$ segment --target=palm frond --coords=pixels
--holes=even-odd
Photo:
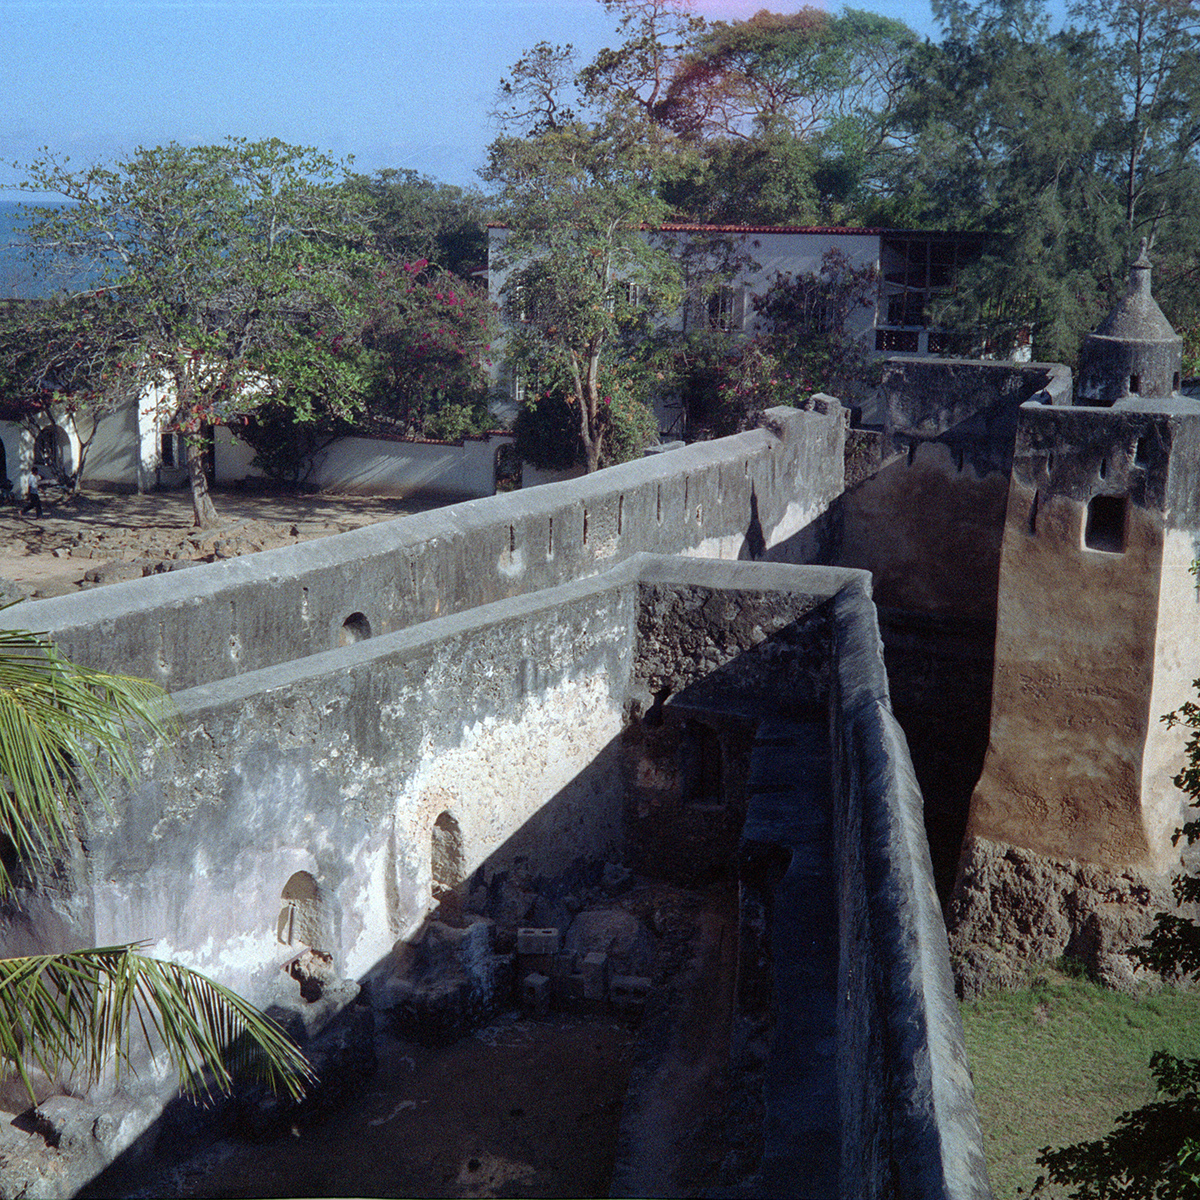
[[[0,1058],[16,1070],[33,1096],[27,1065],[32,1061],[52,1076],[63,1064],[91,1084],[113,1059],[118,1073],[131,1067],[137,1048],[132,1035],[139,1030],[151,1047],[163,1049],[177,1070],[184,1093],[200,1098],[230,1088],[235,1078],[248,1076],[299,1099],[313,1075],[306,1059],[280,1026],[232,991],[185,967],[137,953],[135,946],[129,945],[0,960]]]
[[[72,826],[72,801],[81,776],[107,804],[107,784],[114,776],[132,782],[136,777],[138,738],[166,738],[174,724],[168,696],[150,681],[83,668],[64,659],[45,635],[21,630],[0,630],[0,828],[9,836],[20,854],[41,861],[64,845]],[[11,889],[12,881],[0,862],[0,893]]]

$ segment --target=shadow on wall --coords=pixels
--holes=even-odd
[[[646,1092],[670,1065],[669,1050],[681,1021],[737,1030],[732,957],[716,988],[688,963],[700,960],[698,927],[707,920],[708,944],[760,948],[742,914],[737,928],[708,912],[674,941],[663,930],[659,896],[626,862],[689,887],[737,884],[737,848],[745,811],[742,788],[746,725],[756,726],[764,711],[807,720],[819,742],[834,741],[850,756],[833,779],[846,827],[860,829],[840,851],[834,848],[833,878],[840,878],[839,852],[863,877],[853,883],[851,908],[870,936],[845,925],[846,896],[839,901],[838,979],[863,978],[870,985],[845,991],[850,1020],[837,1028],[823,1054],[837,1045],[841,1094],[823,1098],[822,1113],[868,1104],[871,1119],[864,1136],[875,1147],[890,1144],[897,1161],[920,1154],[912,1170],[947,1181],[945,1196],[984,1200],[981,1145],[962,1049],[943,930],[935,907],[914,918],[914,898],[930,892],[920,850],[920,795],[906,781],[907,752],[890,729],[874,619],[863,629],[862,614],[871,609],[861,584],[838,593],[834,618],[845,661],[836,669],[839,703],[823,715],[814,701],[824,693],[824,679],[806,666],[794,687],[787,633],[830,629],[823,612],[812,612],[672,693],[669,684],[591,763],[472,871],[464,859],[473,831],[464,827],[453,796],[438,788],[425,843],[430,912],[416,934],[397,946],[362,977],[361,985],[341,979],[332,970],[336,946],[312,946],[293,956],[281,972],[273,1012],[306,1048],[322,1080],[316,1092],[297,1110],[249,1087],[205,1113],[180,1099],[81,1195],[100,1196],[166,1185],[167,1173],[218,1136],[284,1138],[301,1123],[360,1096],[374,1068],[377,1021],[409,1039],[436,1044],[458,1039],[496,1012],[518,1004],[534,1017],[557,1006],[642,1017],[647,1032],[636,1051],[630,1099],[670,1109],[656,1122],[622,1122],[619,1167],[654,1161],[661,1175],[686,1112],[689,1128],[733,1056],[733,1040],[707,1039],[710,1069],[693,1072],[691,1086]],[[738,1148],[739,1180],[746,1185],[759,1169],[753,1148],[763,1128],[761,1101],[775,1054],[761,1046],[739,1094],[749,1099],[718,1108],[715,1123],[701,1127],[714,1172]],[[605,797],[617,807],[624,838],[604,843],[552,872],[543,867],[547,851],[568,834],[579,845],[578,823],[592,818],[598,830],[611,829],[609,816],[580,803],[581,796]],[[300,873],[284,883],[279,930],[328,929],[319,921],[320,882]],[[336,1194],[368,1194],[388,1155],[385,1128],[377,1157],[347,1165]],[[730,714],[708,707],[715,683],[731,695],[766,672],[771,687],[756,689],[758,710]],[[769,806],[776,807],[795,781],[795,768],[778,759],[759,780]],[[885,1187],[891,1159],[868,1163],[870,1180],[883,1186],[860,1195],[894,1195]],[[953,1093],[949,1117],[932,1108],[932,1096]],[[900,1061],[888,1061],[890,1041],[900,1029]],[[634,859],[638,844],[656,843],[661,852]],[[912,856],[902,870],[887,866],[898,853]],[[778,919],[792,929],[803,916],[788,911]],[[799,1171],[797,1163],[775,1159],[775,1170]],[[695,601],[695,589],[680,589],[681,606]],[[638,836],[640,826],[653,827],[653,837]]]
[[[728,905],[736,891],[737,848],[745,813],[745,775],[754,726],[763,714],[818,714],[828,691],[826,603],[781,597],[776,608],[750,610],[763,639],[739,654],[740,634],[721,605],[738,603],[738,594],[649,586],[675,627],[731,630],[734,654],[714,667],[689,662],[664,678],[659,704],[634,702],[626,725],[566,786],[480,863],[472,867],[466,850],[481,833],[463,826],[464,812],[445,785],[428,793],[426,867],[428,916],[419,929],[363,975],[361,985],[338,978],[341,914],[312,871],[295,871],[282,883],[275,939],[294,951],[277,971],[272,1012],[313,1057],[324,1077],[317,1093],[300,1111],[272,1102],[250,1087],[206,1114],[180,1098],[92,1185],[89,1194],[110,1195],[145,1184],[147,1172],[167,1168],[232,1129],[252,1138],[286,1136],[292,1125],[359,1091],[373,1060],[373,1035],[378,1021],[409,1040],[438,1044],[463,1036],[498,1012],[518,1006],[541,1016],[551,1007],[639,1018],[648,1007],[665,1015],[673,1006],[672,975],[679,970],[679,934],[663,938],[656,899],[662,887],[716,890]],[[720,1001],[703,1009],[703,1020],[725,1044],[697,1085],[703,1091],[728,1058],[732,970],[705,990]],[[555,845],[589,842],[593,851],[561,866],[546,867]],[[725,927],[723,944],[733,948],[741,939]],[[672,1103],[696,1102],[696,1095],[680,1094]]]
[[[613,776],[627,782],[635,773],[626,732],[610,741],[587,768],[480,864],[470,871],[463,852],[474,831],[462,827],[452,800],[431,821],[426,849],[430,893],[429,914],[419,929],[354,983],[334,973],[337,933],[324,907],[321,883],[308,872],[296,872],[282,886],[278,936],[296,952],[280,969],[271,1012],[303,1047],[322,1077],[312,1095],[299,1107],[278,1102],[251,1084],[205,1110],[178,1096],[167,1104],[160,1118],[78,1195],[114,1196],[149,1187],[168,1189],[170,1171],[221,1136],[253,1142],[288,1137],[292,1129],[360,1096],[374,1068],[376,1025],[412,1042],[439,1046],[469,1034],[499,1013],[521,1007],[528,1017],[558,1011],[604,1017],[598,1036],[614,1021],[641,1024],[648,1011],[669,1008],[674,1000],[667,962],[680,943],[660,937],[654,918],[662,883],[632,873],[621,845],[602,845],[550,875],[541,868],[545,848],[569,826],[577,842],[581,794],[612,796],[625,807],[627,795],[610,787]],[[672,815],[692,839],[687,853],[667,853],[653,866],[675,871],[674,886],[687,888],[703,872],[707,886],[715,882],[706,865],[724,859],[726,873],[737,870],[734,854],[740,822],[712,819],[721,798],[707,795],[686,802],[675,787],[661,792],[650,820],[661,833]],[[389,1194],[372,1191],[372,1163],[346,1161],[334,1176],[322,1170],[332,1194]],[[721,1004],[703,1014],[723,1031],[728,1024],[734,976],[720,980]],[[404,1169],[390,1161],[387,1126],[381,1128],[376,1172]],[[297,1147],[296,1185],[304,1189],[304,1140]],[[475,1131],[481,1153],[502,1152],[488,1145],[486,1131]],[[671,1103],[695,1103],[697,1094],[683,1090]],[[682,761],[672,775],[676,782],[694,769]],[[640,820],[633,806],[624,815],[628,825]],[[616,1154],[616,1113],[609,1128]],[[703,848],[697,838],[719,843]],[[697,1086],[709,1087],[711,1072]],[[603,1195],[608,1180],[596,1182]]]

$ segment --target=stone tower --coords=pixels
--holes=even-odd
[[[1200,675],[1200,598],[1190,566],[1200,553],[1200,404],[1179,394],[1181,344],[1150,294],[1150,264],[1142,246],[1125,295],[1082,348],[1079,391],[1072,405],[1023,404],[1019,416],[1001,557],[990,743],[982,775],[972,799],[967,835],[1009,844],[1052,858],[1160,871],[1179,860],[1170,837],[1181,822],[1181,797],[1170,781],[1181,764],[1182,738],[1165,730],[1159,718],[1189,696],[1191,681]]]
[[[1096,330],[1085,339],[1081,352],[1077,403],[1109,408],[1118,403],[1128,408],[1132,402],[1162,400],[1178,392],[1181,379],[1182,339],[1176,335],[1151,293],[1151,266],[1143,239],[1139,256],[1132,265],[1125,295]]]

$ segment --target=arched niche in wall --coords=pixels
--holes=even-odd
[[[432,901],[436,904],[444,904],[456,895],[456,889],[464,880],[464,859],[462,834],[458,821],[447,811],[442,811],[436,819],[431,830],[430,848]]]
[[[310,872],[302,870],[293,873],[284,884],[281,894],[282,905],[277,924],[277,942],[289,946],[306,946],[314,950],[329,952],[333,950],[331,924],[320,885]]]
[[[369,620],[363,612],[354,612],[347,617],[343,623],[339,639],[339,646],[345,646],[369,639],[372,632]]]

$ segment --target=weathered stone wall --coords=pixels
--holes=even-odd
[[[604,857],[622,840],[623,783],[616,754],[632,657],[634,590],[629,583],[573,584],[518,602],[503,602],[342,649],[179,693],[183,735],[175,752],[160,754],[153,773],[89,838],[92,941],[99,944],[147,938],[158,953],[192,965],[256,998],[294,946],[277,941],[282,888],[295,871],[308,871],[320,890],[327,945],[342,975],[362,976],[420,923],[431,907],[435,825],[454,830],[461,885],[482,864],[499,871],[523,855],[536,872],[554,873],[578,857]]]
[[[1019,406],[1033,396],[1057,403],[1070,403],[1070,372],[1056,365],[894,359],[886,365],[882,387],[886,422],[872,472],[852,462],[845,495],[835,509],[842,539],[834,561],[872,571],[897,716],[906,732],[926,805],[926,822],[941,896],[949,897],[973,789],[980,773],[987,742],[1000,559]]]
[[[1168,782],[1181,763],[1182,740],[1160,732],[1160,716],[1188,696],[1198,644],[1196,587],[1188,574],[1196,525],[1195,466],[1200,420],[1194,416],[1029,405],[1023,410],[1006,523],[997,637],[991,749],[972,804],[969,834],[1030,849],[1051,858],[1163,870],[1179,861],[1170,837],[1180,822],[1180,796]],[[1112,528],[1097,533],[1090,515],[1096,497],[1111,503]]]
[[[847,492],[842,504],[842,543],[838,563],[873,571],[875,600],[880,606],[993,619],[1007,491],[1019,406],[1035,394],[1070,393],[1070,373],[1054,365],[894,359],[885,366],[881,389],[885,410],[883,463],[875,474]]]
[[[861,1197],[990,1197],[981,1136],[945,940],[946,936],[922,824],[921,799],[902,731],[892,715],[881,645],[873,608],[865,591],[848,586],[833,604],[833,669],[830,720],[833,745],[834,835],[838,868],[839,940],[837,1075],[841,1117],[841,1195]]]
[[[511,596],[526,595],[601,571],[637,552],[757,559],[771,546],[786,539],[797,547],[793,562],[812,559],[811,533],[843,488],[844,412],[832,401],[808,410],[774,409],[764,414],[764,427],[738,436],[687,447],[567,482],[468,502],[325,539],[64,597],[24,603],[0,613],[0,626],[46,629],[72,660],[151,678],[173,692],[333,649],[368,633],[374,637]]]

